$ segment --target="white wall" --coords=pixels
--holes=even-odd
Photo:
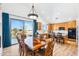
[[[1,4],[0,5],[0,30],[1,42],[0,53],[1,56],[2,54],[2,15]]]
[[[76,10],[77,13],[77,33],[78,45],[78,57],[79,55],[79,4],[78,6],[77,4],[75,12]]]
[[[76,35],[77,33],[77,37],[78,41],[77,39],[78,47],[78,57],[79,55],[79,18],[78,16],[77,23],[77,31]]]

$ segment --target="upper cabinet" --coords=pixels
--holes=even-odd
[[[76,20],[72,20],[74,21],[69,21],[68,24],[68,28],[76,28]]]
[[[48,30],[52,30],[53,29],[53,25],[52,24],[48,24]]]
[[[52,26],[54,26],[54,30],[59,30],[60,26],[62,28],[64,28],[64,30],[67,30],[68,26],[67,28],[67,22],[62,22],[64,23],[56,23]]]
[[[65,22],[52,24],[48,24],[48,30],[59,30],[59,28],[64,28],[64,30],[68,30],[68,28],[76,28],[76,20],[72,20],[72,21]]]
[[[41,22],[37,22],[38,30],[42,30],[42,23]]]

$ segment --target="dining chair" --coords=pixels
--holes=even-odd
[[[53,56],[54,45],[55,43],[52,39],[52,41],[48,43],[47,48],[45,50],[45,56]]]
[[[19,50],[20,56],[24,56],[25,55],[24,51],[25,53],[25,46],[24,42],[22,42],[18,39],[19,46]]]
[[[19,36],[16,37],[19,44],[19,50],[20,56],[24,56],[25,54],[25,44],[23,39],[19,39],[20,35],[18,33]]]
[[[64,36],[63,38],[62,33],[57,33],[56,41],[60,43],[64,43]]]
[[[53,56],[54,44],[56,43],[52,40],[51,42],[48,42],[45,49],[37,51],[35,54],[35,55],[40,56]]]
[[[33,50],[32,49],[27,46],[29,45],[25,45],[26,49],[26,53],[25,51],[27,57],[28,56],[34,56],[35,55]]]

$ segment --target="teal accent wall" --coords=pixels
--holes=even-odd
[[[7,13],[2,13],[2,30],[3,30],[2,34],[3,40],[2,38],[3,42],[3,48],[8,47],[11,45],[10,33],[9,22],[9,14]]]
[[[38,21],[34,20],[34,28],[33,33],[35,37],[35,33],[37,32],[37,22]]]

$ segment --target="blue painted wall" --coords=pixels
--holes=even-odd
[[[3,40],[3,48],[11,46],[11,41],[10,32],[9,19],[9,14],[7,13],[2,13],[2,24],[3,34],[2,32]],[[37,24],[36,20],[33,20],[34,24],[33,34],[34,36],[37,31]]]
[[[11,45],[10,33],[9,22],[9,14],[7,13],[2,13],[2,26],[3,34],[2,32],[3,40],[3,48],[8,47]]]
[[[36,20],[32,20],[34,21],[34,27],[33,34],[35,37],[35,33],[37,32],[37,21]]]

